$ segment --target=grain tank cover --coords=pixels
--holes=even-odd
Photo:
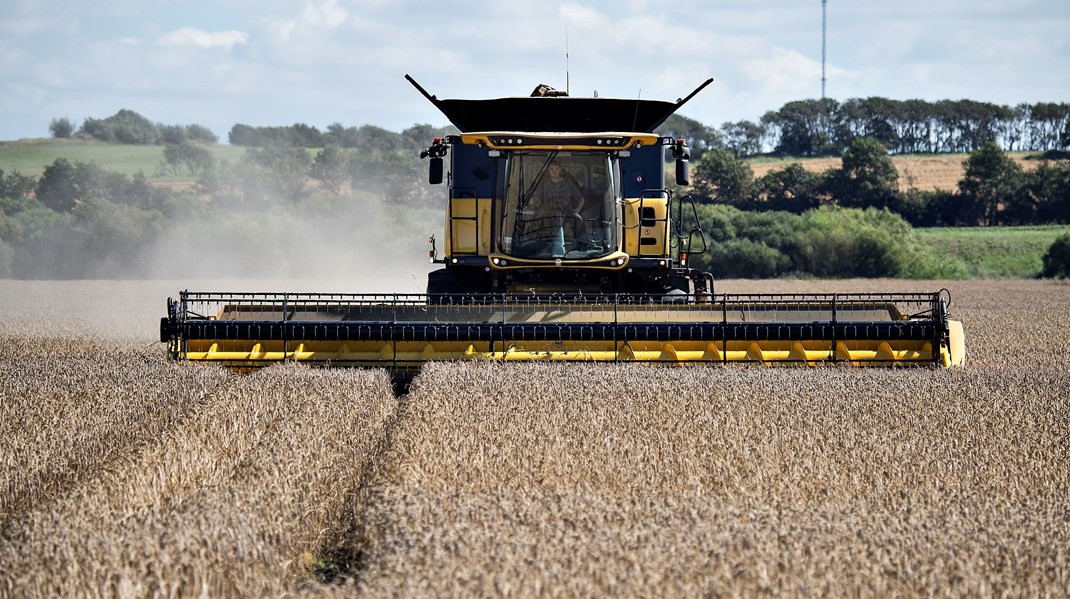
[[[674,102],[654,100],[574,97],[558,96],[513,97],[477,100],[465,99],[440,99],[424,90],[410,75],[405,78],[444,114],[461,132],[487,131],[559,132],[595,133],[609,131],[652,132],[697,93],[713,81],[709,78],[687,96]]]

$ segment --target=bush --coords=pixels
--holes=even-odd
[[[70,137],[74,133],[75,128],[71,121],[65,117],[54,119],[50,122],[49,130],[53,138],[65,139]]]
[[[767,246],[784,250],[788,250],[795,244],[798,232],[803,228],[804,221],[801,216],[787,212],[775,211],[765,212],[739,212],[734,222],[738,237],[748,238],[763,243]]]
[[[17,170],[9,175],[5,174],[4,170],[0,168],[0,198],[22,199],[27,198],[34,189],[37,183],[35,179],[27,175],[23,175]]]
[[[1043,257],[1044,268],[1041,274],[1042,277],[1049,278],[1070,278],[1070,234],[1064,234],[1058,238],[1053,243]]]
[[[910,226],[898,216],[886,210],[868,209],[864,211],[855,209],[842,209],[830,206],[806,212],[803,216],[803,228],[798,234],[793,258],[800,271],[820,277],[892,277],[904,275],[912,247]]]
[[[719,243],[736,238],[737,232],[734,222],[742,213],[739,209],[724,205],[697,205],[697,211],[701,227],[709,243]]]
[[[754,278],[758,279],[778,277],[786,273],[792,266],[791,259],[780,251],[761,242],[748,239],[734,239],[721,243],[715,244],[711,250],[709,271],[717,278]]]
[[[103,119],[86,118],[79,132],[101,141],[128,144],[155,144],[160,136],[160,132],[156,125],[143,116],[131,110],[123,109],[110,117]]]
[[[769,278],[792,274],[831,278],[850,277],[921,277],[942,274],[958,279],[963,273],[926,254],[914,240],[911,226],[896,214],[884,209],[848,209],[830,205],[798,215],[786,212],[749,212],[726,206],[702,206],[699,211],[702,227],[711,245],[709,254],[692,255],[692,266],[710,271],[716,277],[739,278]]]

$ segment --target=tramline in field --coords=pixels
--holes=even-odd
[[[386,368],[409,373],[426,361],[471,359],[686,363],[902,364],[961,365],[966,357],[962,325],[948,318],[949,293],[795,294],[716,294],[711,274],[689,267],[688,258],[707,250],[692,196],[676,197],[666,183],[666,161],[674,161],[677,186],[689,185],[687,141],[660,136],[653,131],[712,80],[676,102],[630,99],[576,98],[540,84],[530,97],[483,100],[440,100],[405,77],[459,129],[461,134],[435,139],[421,157],[430,158],[429,183],[448,183],[442,258],[432,235],[430,260],[444,267],[429,273],[426,295],[390,295],[182,292],[161,322],[161,336],[173,358],[217,363],[244,369],[284,360]]]

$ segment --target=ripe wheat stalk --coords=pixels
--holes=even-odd
[[[57,330],[44,337],[7,330],[0,346],[0,442],[6,467],[0,479],[0,596],[529,595],[1066,595],[1070,588],[1070,390],[1070,286],[1043,282],[952,283],[954,316],[965,323],[970,361],[962,370],[738,367],[654,368],[632,365],[451,363],[427,365],[399,403],[384,372],[321,370],[281,366],[241,376],[197,365],[168,363],[142,340],[93,339],[92,330]],[[722,282],[725,291],[917,290],[945,285],[902,281]],[[341,583],[318,584],[316,572],[342,570]]]

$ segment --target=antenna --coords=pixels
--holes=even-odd
[[[825,99],[826,93],[826,48],[827,26],[826,10],[827,4],[827,0],[822,0],[822,51],[821,58],[822,62],[821,69],[821,100]]]
[[[569,57],[568,34],[567,24],[565,27],[565,48],[566,70],[566,95],[570,95],[569,76]]]
[[[632,129],[634,130],[637,125],[638,115],[641,99],[641,95],[642,91],[640,87],[638,92],[636,100],[635,113],[633,119],[633,124]]]

